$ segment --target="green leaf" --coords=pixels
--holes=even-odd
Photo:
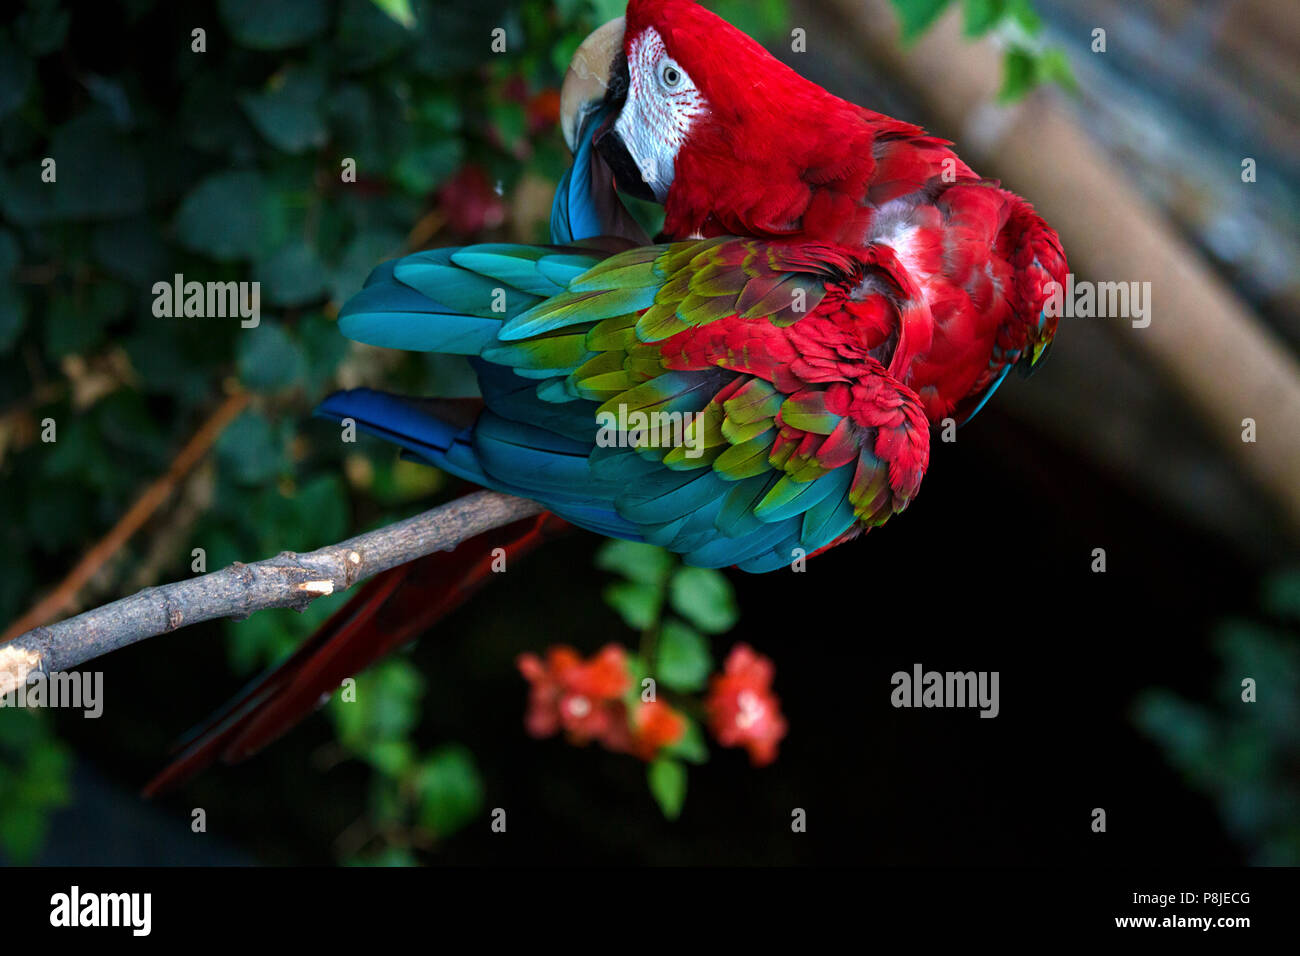
[[[336,370],[348,353],[349,347],[348,340],[338,332],[337,326],[318,313],[311,313],[300,320],[298,328],[300,344],[306,365],[306,383],[309,400],[315,400],[333,381]]]
[[[676,820],[680,815],[686,795],[687,774],[685,766],[677,760],[661,757],[649,764],[647,773],[650,790],[664,815],[669,820]]]
[[[425,23],[436,23],[436,29],[423,29],[416,32],[418,44],[409,62],[414,70],[429,77],[445,78],[458,73],[474,71],[484,66],[485,40],[491,29],[499,26],[506,31],[510,51],[517,52],[523,44],[522,27],[517,16],[518,0],[476,0],[472,3],[448,3],[444,0],[420,0],[416,5],[418,19]]]
[[[103,436],[95,420],[89,419],[72,427],[64,427],[58,433],[58,440],[40,463],[40,475],[49,478],[78,480],[84,484],[99,489],[106,487],[107,477],[113,470],[104,446]]]
[[[248,557],[246,550],[230,528],[220,521],[210,516],[200,523],[192,539],[194,547],[203,547],[205,554],[205,565],[207,572],[219,570]],[[191,573],[193,555],[186,555],[185,573]],[[315,602],[311,607],[315,607],[321,602]]]
[[[316,477],[301,487],[293,497],[293,507],[301,524],[310,528],[313,539],[319,540],[321,546],[335,541],[343,537],[347,530],[348,518],[348,499],[345,485],[337,474],[324,474]]]
[[[0,816],[0,846],[20,864],[30,863],[44,842],[48,827],[47,812],[39,806],[23,805],[8,805]]]
[[[1274,615],[1300,621],[1300,567],[1275,573],[1265,581],[1264,588],[1263,605],[1266,611]]]
[[[1016,101],[1025,95],[1037,83],[1036,63],[1032,55],[1021,49],[1012,49],[1007,51],[1004,60],[1004,68],[1003,83],[998,95],[999,101],[1004,103]]]
[[[328,134],[321,108],[325,82],[320,74],[310,70],[292,67],[272,77],[263,92],[242,94],[240,101],[250,121],[271,144],[288,153],[298,153],[312,147],[320,147],[325,143]]]
[[[448,744],[434,751],[424,762],[417,774],[416,783],[419,796],[419,819],[423,827],[438,836],[446,836],[463,827],[482,811],[485,788],[469,749],[457,744]]]
[[[1052,82],[1067,90],[1077,90],[1077,82],[1064,51],[1052,48],[1039,52],[1019,47],[1013,47],[1007,51],[1004,60],[1004,82],[998,98],[1002,102],[1013,102],[1041,83]]]
[[[327,26],[329,10],[325,0],[220,0],[219,12],[227,28],[242,45],[256,50],[276,50],[303,44],[319,35]]]
[[[712,664],[708,640],[696,631],[676,619],[671,618],[664,623],[659,636],[655,675],[661,683],[676,691],[687,692],[701,689],[706,683]]]
[[[624,15],[626,5],[625,0],[590,0],[591,4],[594,9],[594,20],[597,25],[608,22],[610,20]]]
[[[0,753],[11,751],[27,751],[46,738],[49,730],[38,711],[6,711],[0,714],[5,719],[0,719]],[[5,777],[0,780],[7,784],[11,778]]]
[[[410,0],[373,0],[374,4],[382,10],[393,20],[408,29],[413,29],[416,24],[416,18],[410,4]]]
[[[445,483],[445,474],[436,468],[399,458],[393,458],[386,461],[379,461],[374,464],[373,481],[367,493],[383,505],[401,505],[421,499],[427,499],[438,492]]]
[[[178,112],[176,130],[185,144],[219,157],[227,164],[233,159],[242,164],[248,162],[255,155],[260,144],[255,131],[231,90],[229,82],[224,73],[210,70],[202,70],[186,86]]]
[[[551,60],[553,69],[560,75],[564,75],[573,57],[583,40],[582,34],[570,34],[563,37],[557,45],[551,50]]]
[[[282,661],[301,645],[302,641],[321,626],[330,615],[346,603],[350,596],[347,591],[316,599],[303,613],[282,609],[270,609],[256,613],[245,620],[227,622],[227,654],[233,670],[242,674],[264,669]],[[227,567],[233,562],[247,557],[248,549],[219,531],[209,531],[194,540],[207,549],[207,570],[212,571]],[[271,546],[283,548],[285,540],[279,539]]]
[[[464,155],[464,146],[461,140],[440,137],[437,142],[413,146],[403,151],[393,172],[394,179],[406,190],[417,195],[423,195],[433,190],[452,175],[461,165]]]
[[[506,102],[501,104],[493,110],[493,122],[502,142],[509,151],[518,148],[527,137],[528,118],[523,104]]]
[[[1011,18],[1031,35],[1035,35],[1041,30],[1042,21],[1034,9],[1031,0],[1004,0]]]
[[[916,39],[932,25],[949,5],[950,0],[893,0],[893,5],[899,15],[902,28],[902,37],[905,42],[910,42]]]
[[[670,583],[670,595],[673,608],[697,627],[708,633],[722,633],[733,627],[738,616],[738,609],[731,584],[721,572],[712,569],[688,567],[681,567],[674,575]]]
[[[0,809],[0,849],[11,858],[10,863],[31,864],[43,844],[51,811],[69,802],[69,778],[71,761],[68,749],[53,733],[43,715],[14,709],[0,710]]]
[[[96,227],[91,240],[92,253],[97,261],[113,274],[141,286],[147,285],[164,278],[168,260],[168,251],[159,237],[159,229],[145,217],[107,222]]]
[[[176,217],[176,231],[181,244],[191,250],[225,261],[251,257],[258,251],[262,236],[264,204],[267,200],[266,184],[258,173],[250,171],[220,172],[208,177],[186,196]]]
[[[1196,779],[1203,779],[1208,774],[1214,772],[1214,755],[1219,746],[1213,718],[1203,707],[1191,704],[1164,690],[1147,690],[1141,694],[1134,707],[1134,721],[1142,732],[1160,743],[1173,763],[1181,770]]]
[[[218,440],[215,447],[218,460],[228,471],[235,481],[244,484],[260,484],[277,475],[283,464],[283,456],[268,419],[252,410],[244,412],[227,427]]]
[[[313,248],[303,241],[292,241],[279,249],[267,260],[258,262],[254,270],[254,278],[263,284],[265,304],[278,306],[297,306],[324,298],[329,273]]]
[[[606,603],[619,614],[630,628],[639,631],[649,628],[657,621],[662,604],[662,592],[659,586],[625,581],[612,584],[604,589],[603,596]]]
[[[381,9],[380,0],[344,0],[341,6],[331,56],[331,66],[345,73],[367,71],[393,58],[416,40],[416,18],[408,0],[386,0],[392,10]],[[409,16],[410,22],[405,24],[396,18],[405,15]]]
[[[88,113],[69,122],[55,134],[49,155],[57,160],[57,208],[62,219],[108,219],[129,215],[142,210],[145,202],[145,174],[135,143],[126,139],[106,117],[98,113]],[[41,189],[54,190],[54,184],[38,184]]]
[[[117,80],[87,72],[81,79],[94,101],[104,107],[115,125],[122,128],[130,127],[132,121],[132,113],[128,96],[124,86]]]
[[[682,715],[686,723],[686,730],[681,739],[663,750],[663,755],[680,759],[690,763],[699,765],[707,762],[709,754],[704,735],[698,723],[690,718]]]
[[[94,283],[80,295],[63,293],[52,296],[44,327],[46,353],[53,358],[90,351],[102,340],[105,327],[124,313],[128,306],[127,293],[121,285],[110,280]]]
[[[394,159],[410,140],[410,131],[404,122],[404,110],[392,89],[369,90],[355,82],[332,88],[327,103],[332,142],[337,145],[333,165],[334,170],[341,170],[341,159],[350,158],[356,161],[359,176],[373,175],[376,170],[387,171]],[[368,212],[372,206],[362,198]]]
[[[440,134],[451,133],[459,129],[462,121],[462,106],[452,94],[445,92],[433,92],[418,105],[416,115],[418,122],[428,125],[431,131]]]
[[[650,670],[645,661],[639,654],[630,652],[625,655],[625,667],[629,680],[629,686],[623,697],[624,703],[630,712],[640,706],[644,680],[651,676]]]
[[[597,553],[596,564],[599,569],[620,574],[631,581],[646,584],[662,585],[675,562],[674,556],[664,548],[639,542],[612,540],[604,544]]]
[[[1077,82],[1065,52],[1057,48],[1049,48],[1043,52],[1039,58],[1037,66],[1037,74],[1040,82],[1052,82],[1067,90],[1074,91],[1078,88]]]
[[[993,28],[1001,19],[1005,12],[1006,0],[963,0],[964,16],[964,32],[967,37],[977,37]]]
[[[298,384],[306,375],[305,357],[300,346],[279,323],[263,320],[256,328],[242,329],[237,341],[237,362],[241,380],[252,390],[274,390]]]
[[[244,621],[230,621],[227,625],[227,655],[232,668],[238,673],[247,674],[269,666],[283,659],[297,647],[303,636],[298,627],[295,613],[284,609],[269,609],[252,615]],[[209,570],[215,570],[222,565],[209,564]]]
[[[342,694],[335,692],[331,701],[330,708],[342,744],[360,755],[368,755],[379,741],[404,740],[418,720],[424,684],[423,678],[409,661],[401,658],[390,658],[365,673],[356,676],[355,700],[344,700]]]
[[[19,224],[38,225],[46,222],[89,219],[102,220],[128,216],[143,210],[146,198],[146,176],[137,145],[122,134],[102,109],[93,109],[71,120],[59,128],[40,155],[5,172],[0,187],[0,205],[8,218]],[[51,183],[43,180],[45,157],[55,161],[51,170],[56,178]]]
[[[363,756],[370,765],[381,773],[391,777],[403,776],[412,766],[414,759],[414,748],[410,741],[403,739],[389,739],[376,741],[365,748]]]
[[[208,363],[228,361],[229,352],[226,346],[228,340],[217,334],[213,326],[194,326],[195,319],[172,319],[141,323],[127,339],[125,346],[132,366],[138,374],[141,389],[151,394],[164,394],[196,405],[207,400],[210,394],[209,376],[214,370]],[[205,338],[206,351],[199,355],[189,344],[197,334]]]

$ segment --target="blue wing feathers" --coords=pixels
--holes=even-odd
[[[360,430],[392,442],[420,459],[473,482],[484,483],[487,479],[472,451],[473,429],[448,423],[432,415],[415,400],[370,389],[355,389],[330,395],[316,408],[315,415],[341,422],[351,418]]]

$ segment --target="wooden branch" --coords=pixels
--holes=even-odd
[[[227,617],[241,619],[266,608],[292,608],[301,612],[316,599],[347,588],[364,579],[438,550],[452,551],[464,539],[542,512],[541,504],[525,499],[483,490],[397,523],[303,555],[289,552],[253,564],[239,564],[185,581],[152,588],[49,626],[37,627],[0,646],[0,695],[16,689],[33,673],[65,670],[124,646],[203,621]]]

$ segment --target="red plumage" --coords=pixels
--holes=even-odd
[[[729,234],[832,243],[888,281],[885,301],[846,302],[842,324],[874,350],[896,333],[901,341],[887,361],[891,372],[920,396],[932,423],[954,414],[965,417],[1010,365],[1037,352],[1055,334],[1056,318],[1039,319],[1052,281],[1064,284],[1067,265],[1058,238],[1026,201],[972,171],[946,142],[919,128],[847,102],[800,76],[740,31],[691,0],[629,0],[625,49],[647,28],[653,28],[702,91],[710,109],[695,122],[676,159],[675,179],[666,201],[666,237],[675,239]]]

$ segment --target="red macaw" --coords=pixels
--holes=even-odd
[[[608,535],[661,544],[699,565],[766,571],[852,538],[908,507],[928,466],[930,428],[950,417],[963,423],[979,410],[1013,366],[1034,367],[1053,338],[1058,320],[1043,313],[1051,282],[1064,282],[1067,265],[1057,236],[1023,199],[974,173],[942,138],[834,96],[775,59],[753,40],[691,0],[629,0],[626,18],[600,28],[579,50],[564,91],[564,126],[576,159],[556,198],[552,246],[487,245],[428,251],[380,266],[339,317],[344,334],[373,345],[470,355],[483,399],[460,408],[363,390],[332,395],[319,411],[394,440],[411,456],[485,487],[527,496],[547,505],[549,516],[479,538],[373,580],[295,655],[224,712],[150,790],[177,783],[216,758],[243,758],[294,724],[347,677],[428,627],[485,581],[492,547],[528,551],[564,521]],[[676,445],[654,448],[628,441],[632,412],[689,414]],[[663,204],[664,233],[651,245],[627,216],[613,188]]]

